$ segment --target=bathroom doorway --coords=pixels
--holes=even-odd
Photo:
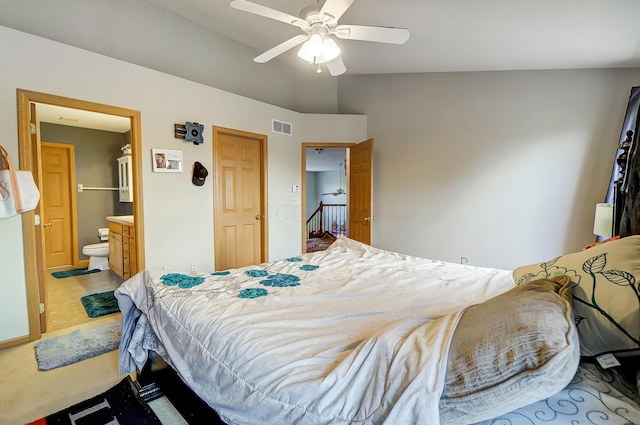
[[[103,122],[103,116],[93,113],[89,116],[76,110],[49,105],[36,104],[37,116],[40,122],[39,131],[41,142],[41,186],[40,213],[43,236],[44,288],[44,299],[46,322],[42,330],[46,333],[101,319],[89,317],[81,301],[82,297],[116,290],[124,280],[111,270],[106,261],[98,260],[97,251],[106,249],[105,258],[108,254],[108,231],[107,216],[132,215],[132,204],[119,202],[117,159],[122,156],[121,146],[129,143],[129,121],[123,117],[116,126]],[[103,271],[87,274],[69,275],[71,270],[99,268]],[[94,254],[93,264],[89,265],[89,255],[85,252],[90,247]],[[71,119],[74,125],[66,125]],[[83,186],[82,192],[78,188],[78,184]]]
[[[133,167],[133,214],[136,218],[135,234],[136,240],[137,270],[144,268],[144,235],[141,180],[141,150],[140,113],[134,110],[42,93],[18,89],[18,111],[20,162],[20,168],[32,171],[38,187],[42,187],[42,147],[39,130],[38,105],[50,105],[73,109],[82,112],[91,112],[118,117],[127,118],[130,128],[130,144]],[[44,292],[47,265],[44,245],[45,237],[42,224],[39,220],[42,214],[40,203],[36,209],[23,215],[23,229],[27,301],[29,316],[29,340],[37,340],[46,329],[46,318],[47,312],[45,290]]]

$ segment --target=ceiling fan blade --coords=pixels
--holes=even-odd
[[[343,61],[339,55],[338,57],[331,61],[326,63],[327,67],[329,71],[332,76],[337,76],[342,74],[347,71],[346,70],[346,66],[345,66]]]
[[[340,25],[336,27],[335,32],[336,37],[342,39],[357,40],[395,44],[404,44],[409,38],[410,34],[409,30],[405,28],[387,27],[364,26],[356,25]]]
[[[328,23],[336,23],[340,17],[344,14],[354,1],[355,0],[326,0],[320,11],[320,16],[322,20]]]
[[[292,15],[254,3],[244,0],[234,0],[230,2],[230,6],[235,9],[244,11],[275,20],[299,27],[305,30],[311,29],[306,21]]]
[[[285,52],[300,44],[308,39],[310,37],[307,35],[298,35],[278,45],[256,57],[254,61],[258,63],[264,63]]]

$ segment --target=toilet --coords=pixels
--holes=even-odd
[[[89,261],[88,270],[107,270],[109,267],[108,259],[109,253],[109,244],[108,240],[109,236],[109,232],[108,228],[100,228],[98,231],[98,235],[101,241],[108,241],[100,243],[92,244],[83,246],[82,251],[83,255],[89,256]]]

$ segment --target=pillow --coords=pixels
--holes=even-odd
[[[555,258],[551,261],[520,267],[514,270],[513,275],[518,285],[532,280],[565,274],[570,276],[573,284],[573,308],[583,356],[596,356],[606,353],[613,353],[620,357],[640,354],[640,236],[635,235],[616,240],[582,251]]]
[[[440,400],[440,414],[442,423],[465,424],[483,421],[551,396],[566,386],[575,375],[580,360],[578,339],[571,313],[571,279],[567,276],[558,276],[548,280],[538,280],[525,283],[480,304],[471,307],[464,312],[455,331],[450,347],[444,390]]]

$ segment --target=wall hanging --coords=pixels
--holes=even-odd
[[[187,142],[192,142],[196,145],[203,143],[203,139],[202,135],[203,131],[203,125],[196,122],[186,122],[185,125],[177,124],[174,125],[175,133],[175,138],[183,139]]]
[[[182,152],[174,150],[152,149],[153,167],[153,172],[182,172]]]

